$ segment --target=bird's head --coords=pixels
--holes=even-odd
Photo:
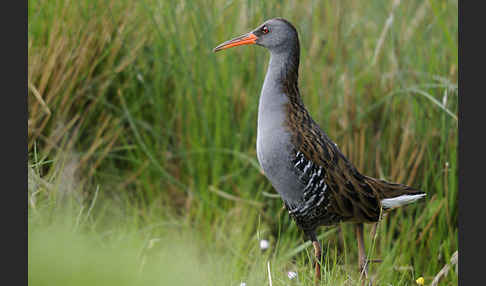
[[[282,18],[274,18],[266,21],[255,29],[245,34],[222,43],[212,50],[215,52],[225,49],[237,46],[254,44],[265,47],[273,53],[278,53],[288,51],[298,46],[298,35],[294,26],[286,20]]]

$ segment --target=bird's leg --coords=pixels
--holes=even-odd
[[[373,224],[372,227],[370,234],[370,236],[373,240],[374,239],[377,231],[378,222],[377,222]],[[367,260],[367,262],[368,264],[373,263],[380,263],[383,261],[380,259],[374,259],[370,260]]]
[[[321,268],[322,250],[321,245],[317,239],[316,235],[314,234],[311,235],[311,240],[314,247],[315,253],[315,272],[316,284],[321,278]]]
[[[367,267],[367,263],[365,249],[364,241],[363,228],[363,223],[358,223],[355,228],[356,232],[357,240],[358,244],[359,262],[359,272],[363,275],[364,273],[365,278],[368,278]]]
[[[319,242],[317,241],[313,241],[313,245],[315,250],[315,256],[316,262],[315,269],[316,273],[315,276],[317,281],[319,281],[321,277],[321,267],[320,269],[322,253],[321,250],[321,246]]]
[[[377,222],[373,224],[372,227],[371,234],[371,238],[374,238],[376,234],[378,223],[379,222]]]

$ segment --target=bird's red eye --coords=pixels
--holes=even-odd
[[[265,25],[263,28],[262,26],[262,31],[265,35],[266,34],[270,31],[269,30]]]

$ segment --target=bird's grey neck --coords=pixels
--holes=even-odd
[[[297,81],[298,81],[299,57],[298,47],[297,49],[290,49],[287,51],[275,52],[271,52],[270,60],[267,71],[262,91],[260,103],[264,102],[270,104],[273,102],[275,104],[287,103],[289,98],[295,97],[299,96]]]

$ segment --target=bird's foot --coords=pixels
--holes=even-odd
[[[358,268],[360,275],[360,279],[363,279],[363,276],[366,280],[368,277],[368,263],[367,261],[362,264],[360,262],[359,270]]]
[[[373,259],[369,260],[367,259],[363,261],[360,261],[359,270],[361,272],[363,272],[363,270],[367,270],[368,265],[372,263],[380,263],[383,261],[380,259]]]
[[[369,260],[367,259],[363,261],[361,261],[359,266],[360,280],[362,280],[362,285],[372,286],[372,282],[370,277],[368,275],[368,265],[371,263],[380,263],[383,261],[380,259],[373,259]],[[366,280],[369,280],[368,284],[366,284]]]

